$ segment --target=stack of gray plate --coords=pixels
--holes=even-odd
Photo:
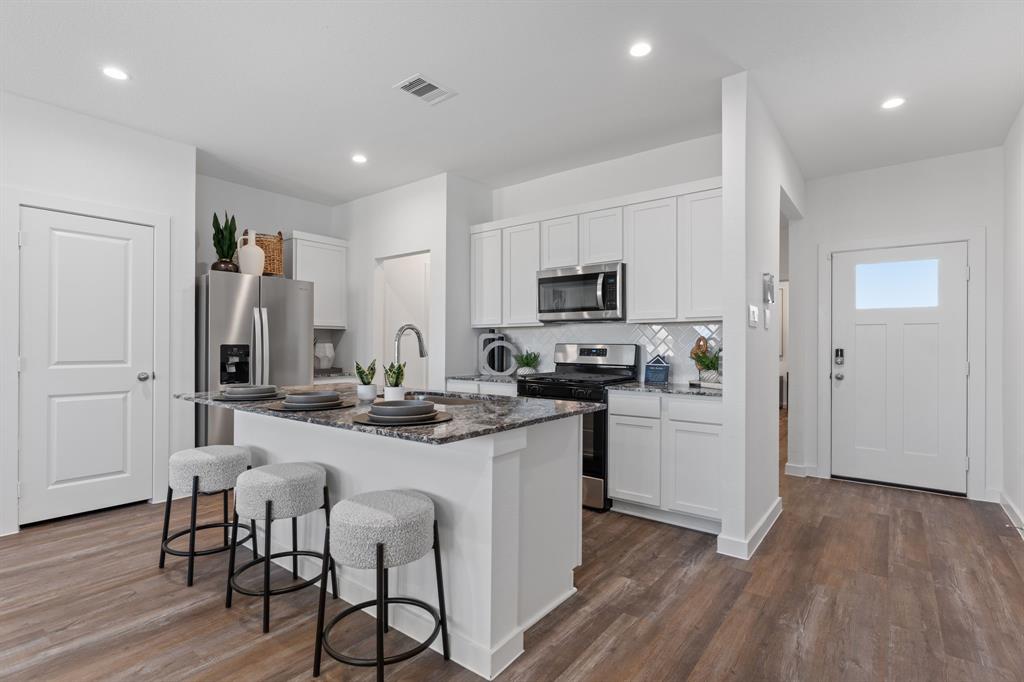
[[[222,392],[218,399],[232,401],[247,401],[266,400],[279,398],[283,396],[275,385],[260,385],[239,384],[235,385],[227,385],[222,387]]]
[[[282,409],[295,411],[314,410],[323,410],[340,408],[344,403],[338,391],[328,390],[321,391],[298,391],[288,394],[282,404]]]
[[[435,404],[426,400],[396,400],[394,401],[382,401],[374,403],[370,406],[368,417],[371,422],[382,424],[397,424],[425,422],[434,419],[437,415]]]

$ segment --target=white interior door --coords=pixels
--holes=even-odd
[[[832,471],[834,475],[961,493],[966,492],[967,448],[967,243],[954,243],[838,253],[833,258]]]
[[[22,366],[20,377],[19,523],[26,523],[151,498],[153,443],[154,280],[153,228],[146,226],[39,209],[21,209],[20,351]]]
[[[407,323],[415,324],[424,335],[425,341],[429,341],[430,254],[424,253],[388,259],[381,262],[383,293],[382,335],[383,347],[379,354],[377,384],[382,387],[384,383],[383,367],[394,361],[394,335],[399,327]],[[426,388],[428,384],[428,358],[420,358],[418,343],[414,334],[410,331],[403,336],[400,343],[402,361],[406,363],[404,386],[411,388]]]

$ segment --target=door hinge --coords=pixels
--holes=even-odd
[[[23,371],[24,367],[24,360],[22,356],[18,356],[17,361],[17,371],[19,374]]]
[[[970,467],[970,460],[968,456],[965,456],[964,461],[965,471],[969,471]]]
[[[970,282],[971,276],[971,270],[969,265],[965,266],[965,279]]]
[[[21,484],[19,480],[17,483],[17,499],[21,499],[22,494],[21,491]]]
[[[23,245],[23,232],[19,230],[17,233],[17,244],[20,249]]]
[[[970,378],[971,370],[970,365],[970,361],[967,361],[966,364],[965,371],[965,375]]]

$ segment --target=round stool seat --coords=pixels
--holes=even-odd
[[[427,554],[433,546],[433,528],[435,512],[433,500],[425,494],[411,490],[388,490],[369,492],[353,496],[336,504],[330,513],[330,552],[335,561],[349,567],[365,569],[377,568],[377,544],[384,544],[384,569],[410,563]]]
[[[230,445],[211,445],[174,452],[169,459],[169,485],[173,490],[191,493],[193,478],[199,476],[199,492],[207,493],[233,488],[239,475],[245,472],[250,463],[250,452],[247,447]]]
[[[236,509],[239,516],[251,519],[264,520],[266,516],[266,504],[269,500],[272,505],[271,513],[274,519],[298,517],[321,508],[324,504],[324,489],[326,482],[326,473],[322,466],[312,463],[297,462],[265,465],[243,472],[238,478],[235,488]]]

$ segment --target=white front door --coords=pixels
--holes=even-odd
[[[832,362],[832,475],[960,493],[966,492],[967,448],[967,245],[963,242],[839,253],[833,255]]]
[[[33,208],[21,208],[20,350],[22,369],[20,376],[19,523],[27,523],[150,498],[152,485],[153,435],[154,281],[153,227]]]

